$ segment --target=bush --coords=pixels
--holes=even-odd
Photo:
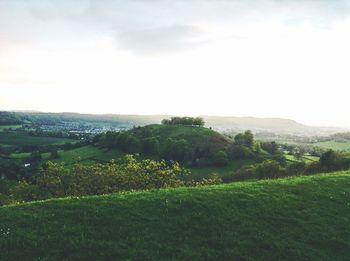
[[[226,166],[228,163],[228,157],[225,151],[221,150],[217,152],[216,152],[213,157],[213,165],[221,167],[219,166]]]
[[[242,145],[239,145],[233,144],[229,152],[230,158],[233,159],[253,159],[255,156],[253,152],[250,148],[247,147]]]
[[[90,166],[85,166],[77,163],[72,169],[65,168],[63,164],[48,162],[42,169],[40,174],[34,177],[31,182],[21,181],[13,191],[15,198],[20,201],[26,201],[51,198],[53,197],[94,195],[110,193],[118,191],[171,187],[177,187],[185,184],[182,180],[187,173],[179,164],[175,162],[168,164],[164,161],[144,160],[139,160],[131,155],[127,155],[122,163],[116,163],[113,161],[107,164],[97,164]]]
[[[252,165],[248,166],[244,166],[242,167],[238,170],[227,175],[223,177],[223,181],[225,182],[229,182],[245,180],[252,179],[257,179],[256,169],[255,165]]]
[[[274,160],[267,160],[259,164],[256,164],[256,172],[259,179],[266,178],[277,178],[287,176],[286,169],[281,166],[280,163]]]

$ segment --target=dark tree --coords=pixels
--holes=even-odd
[[[228,163],[228,157],[226,152],[222,150],[219,151],[214,154],[213,160],[213,164],[216,166],[226,166]]]

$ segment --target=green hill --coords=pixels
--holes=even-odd
[[[125,132],[109,132],[98,135],[94,139],[95,145],[101,148],[105,148],[114,150],[116,149],[125,153],[138,153],[143,157],[148,157],[157,159],[174,160],[188,167],[221,166],[227,164],[228,158],[227,152],[233,142],[231,139],[209,128],[195,126],[158,124],[153,124],[142,127],[137,127]]]
[[[169,125],[153,124],[131,130],[130,132],[134,134],[139,137],[151,134],[159,138],[159,140],[164,141],[169,138],[176,139],[176,140],[183,139],[187,141],[194,148],[200,149],[219,150],[225,148],[233,142],[226,137],[219,133],[211,129],[203,127],[199,127],[179,125]]]
[[[336,173],[280,179],[191,188],[166,189],[150,191],[121,193],[103,196],[58,199],[0,207],[0,260],[7,260],[350,260],[350,172],[338,172]]]

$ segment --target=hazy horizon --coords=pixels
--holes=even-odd
[[[0,110],[34,110],[46,112],[68,112],[103,114],[164,115],[202,115],[291,119],[307,125],[350,128],[348,101],[350,81],[348,69],[350,38],[350,1],[342,0],[306,0],[220,1],[201,0],[179,1],[156,0],[110,1],[79,0],[75,1],[0,0]]]
[[[70,114],[93,115],[100,116],[109,115],[132,116],[157,116],[172,117],[176,117],[180,116],[181,117],[185,116],[194,117],[216,117],[221,118],[219,117],[228,118],[246,118],[265,119],[288,120],[290,120],[302,125],[312,127],[330,128],[341,129],[345,131],[350,130],[350,128],[345,126],[327,125],[313,125],[302,122],[297,121],[291,118],[271,117],[260,117],[248,115],[239,116],[235,115],[215,115],[205,114],[207,115],[201,114],[181,114],[183,115],[177,114],[146,114],[140,113],[136,114],[124,113],[103,113],[85,112],[63,111],[51,111],[29,110],[0,110],[1,111],[13,112],[28,113],[44,113],[52,114],[50,113],[57,114]]]

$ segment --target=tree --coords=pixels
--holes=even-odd
[[[42,157],[39,151],[36,151],[32,152],[32,153],[30,157],[30,161],[34,162],[35,163],[39,162],[42,158]]]
[[[254,158],[254,154],[251,149],[247,147],[242,145],[238,145],[234,143],[231,147],[229,151],[229,154],[231,159],[249,159]]]
[[[59,158],[59,155],[57,150],[53,150],[50,155],[50,159],[55,159]]]
[[[167,125],[179,125],[196,126],[204,126],[205,122],[204,122],[203,118],[199,117],[171,117],[169,121],[169,119],[164,119],[162,120],[162,124]]]
[[[335,165],[337,159],[337,155],[335,151],[331,150],[329,150],[322,154],[321,158],[320,156],[320,161],[321,165],[325,166],[326,167],[331,167]]]
[[[165,143],[163,147],[162,155],[165,159],[178,161],[180,162],[184,162],[187,160],[191,159],[192,150],[188,142],[184,139],[176,140],[169,138],[168,138]]]
[[[240,133],[235,136],[234,139],[236,145],[240,145],[245,146],[251,148],[254,146],[254,136],[250,130],[248,130],[243,133]]]
[[[262,179],[263,178],[275,178],[282,177],[286,175],[286,169],[281,166],[278,161],[272,160],[268,160],[256,165],[256,170],[258,177],[258,178]]]
[[[141,142],[142,152],[148,155],[158,155],[159,153],[159,141],[154,137],[148,137],[150,138],[145,138],[141,140]]]
[[[278,152],[278,146],[276,142],[274,141],[270,142],[265,142],[261,143],[261,148],[273,155],[277,154]]]
[[[222,150],[219,151],[214,154],[213,160],[213,164],[217,166],[226,166],[228,163],[228,157],[226,152]]]

